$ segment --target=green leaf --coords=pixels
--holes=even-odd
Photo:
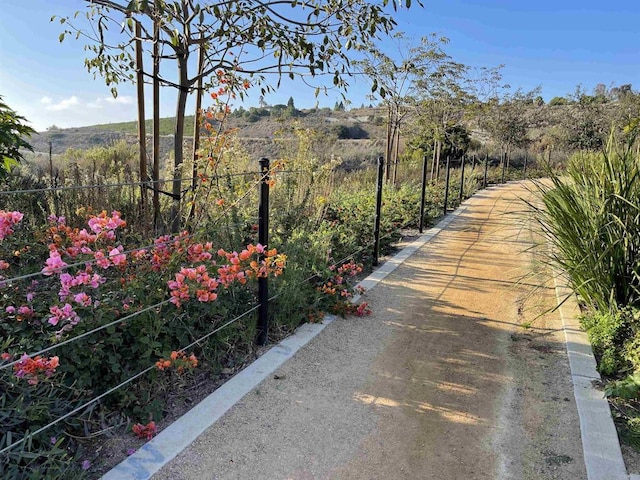
[[[64,32],[59,35],[59,42],[62,43],[65,37],[65,32]]]

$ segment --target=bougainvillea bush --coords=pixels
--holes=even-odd
[[[11,469],[30,475],[56,477],[57,473],[50,473],[50,458],[71,455],[77,442],[71,439],[104,428],[103,421],[113,411],[135,422],[161,418],[164,405],[157,385],[190,373],[198,364],[198,358],[213,359],[219,357],[220,343],[229,344],[231,335],[242,336],[243,328],[231,329],[218,337],[209,332],[255,304],[255,278],[281,275],[287,258],[276,250],[252,243],[239,252],[218,249],[186,232],[162,236],[143,246],[122,243],[120,236],[127,224],[118,211],[89,214],[85,226],[71,227],[63,217],[50,216],[47,224],[36,228],[28,227],[21,212],[0,210],[0,310],[3,314],[0,324],[0,367],[2,427],[0,449],[23,439],[24,443],[4,452],[0,478],[10,478]],[[78,412],[32,436],[27,436],[77,408]],[[253,338],[232,338],[232,343],[252,343]],[[78,458],[78,472],[88,465]],[[101,396],[99,400],[80,410],[88,401]]]

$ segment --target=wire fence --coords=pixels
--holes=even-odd
[[[187,232],[158,235],[153,242],[126,226],[124,244],[115,241],[116,217],[96,213],[119,205],[123,198],[101,197],[101,203],[89,209],[74,195],[79,191],[138,189],[149,186],[154,182],[137,182],[0,190],[0,250],[4,255],[19,222],[6,220],[14,205],[32,207],[24,215],[50,219],[33,244],[0,261],[0,286],[4,293],[0,304],[13,320],[2,323],[0,378],[4,383],[25,380],[32,386],[46,382],[58,365],[42,363],[45,356],[56,352],[73,366],[66,368],[63,382],[74,395],[65,409],[56,410],[33,424],[23,421],[23,431],[1,426],[0,455],[6,455],[69,419],[79,418],[89,408],[149,375],[158,375],[158,358],[162,352],[207,351],[202,345],[242,320],[254,319],[242,327],[262,345],[269,339],[270,303],[281,309],[288,297],[318,282],[321,274],[304,270],[312,264],[307,243],[322,240],[326,251],[325,267],[330,270],[354,259],[374,265],[405,227],[423,228],[424,224],[461,201],[470,191],[465,190],[465,180],[486,187],[489,161],[473,161],[466,174],[464,161],[454,175],[447,161],[443,199],[436,181],[427,182],[425,157],[422,178],[406,198],[397,193],[403,187],[390,185],[385,181],[382,157],[377,168],[350,174],[320,167],[287,169],[263,159],[258,170],[197,177],[198,186],[185,201],[180,214],[187,227]],[[299,246],[298,257],[289,260],[300,265],[298,275],[284,280],[278,293],[269,297],[267,275],[258,274],[258,290],[244,288],[247,279],[236,271],[237,283],[225,285],[223,306],[217,309],[205,302],[188,311],[180,310],[179,283],[187,278],[200,282],[199,299],[222,295],[223,277],[212,278],[198,266],[218,253],[221,262],[227,258],[229,265],[215,265],[219,272],[227,272],[242,260],[228,253],[256,243],[263,245]],[[82,281],[97,274],[111,290],[103,292],[100,301],[88,301],[81,293],[55,292],[61,279],[76,279],[83,274]],[[92,355],[102,361],[118,347],[140,355],[133,364],[119,364],[117,358],[106,366],[93,364]],[[71,211],[73,203],[85,208],[68,223],[59,219],[61,210]],[[100,218],[99,229],[81,229],[79,217]],[[256,249],[254,270],[272,259],[264,249]],[[105,375],[98,381],[86,378],[83,361],[91,364],[91,375]],[[460,194],[449,197],[450,183],[456,177]],[[77,260],[47,264],[40,256],[48,252],[50,259]],[[65,199],[39,201],[41,195],[72,196]],[[184,329],[182,319],[187,313],[195,319]],[[104,241],[106,255],[98,254],[97,241]],[[53,333],[49,329],[60,321],[68,325]],[[194,178],[157,181],[191,183]],[[213,244],[225,246],[223,252],[213,252]],[[204,292],[205,275],[213,288]],[[87,317],[71,316],[75,307]],[[484,165],[484,177],[475,166]],[[139,288],[135,296],[127,291]],[[308,227],[302,232],[300,221]],[[352,233],[357,241],[347,240]],[[22,274],[23,267],[33,270]]]

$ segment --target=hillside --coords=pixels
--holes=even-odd
[[[250,120],[240,115],[233,114],[227,119],[226,127],[235,131],[242,144],[254,156],[278,156],[279,147],[273,142],[274,134],[291,125],[295,119],[302,126],[329,136],[336,151],[330,153],[347,158],[376,155],[381,153],[385,133],[383,118],[384,112],[377,108],[354,109],[350,111],[335,111],[327,108],[315,110],[298,110],[295,117],[272,115],[267,108],[264,116],[253,116]],[[36,152],[48,153],[50,142],[53,154],[63,154],[69,149],[85,150],[96,146],[107,145],[122,139],[134,144],[137,140],[137,121],[120,123],[100,124],[92,126],[50,130],[34,135],[30,141]],[[173,147],[173,118],[162,118],[160,122],[161,144],[161,155],[166,159]],[[186,132],[193,132],[193,116],[186,118]],[[147,119],[146,126],[148,136],[152,129],[152,121]],[[187,136],[186,140],[191,140],[193,136]]]

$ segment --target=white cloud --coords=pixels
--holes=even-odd
[[[132,96],[119,96],[115,98],[113,96],[109,97],[105,97],[104,100],[109,103],[114,104],[129,105],[133,105],[135,102],[135,98]]]
[[[43,104],[48,105],[52,103],[52,99],[50,97],[46,96],[45,96],[41,98],[40,102]]]
[[[59,111],[68,110],[81,104],[77,96],[71,96],[71,97],[64,99],[59,102],[55,104],[50,104],[46,106],[46,109],[52,111]]]
[[[111,96],[107,97],[102,97],[96,98],[96,100],[92,102],[88,102],[87,105],[88,108],[101,109],[106,107],[104,106],[113,106],[117,105],[124,106],[135,105],[136,99],[132,96],[119,96],[115,98]]]

